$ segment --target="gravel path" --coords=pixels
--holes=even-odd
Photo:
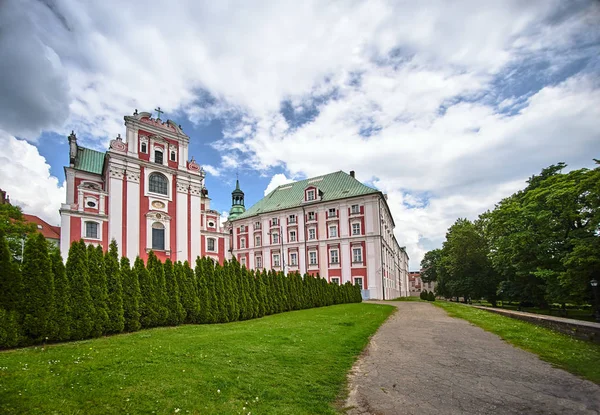
[[[600,386],[553,367],[533,354],[509,345],[497,336],[472,325],[465,320],[449,317],[443,310],[428,303],[412,302],[385,303],[395,305],[399,309],[380,329],[372,339],[364,355],[355,364],[349,379],[350,394],[346,404],[348,415],[377,414],[537,414],[600,414]]]

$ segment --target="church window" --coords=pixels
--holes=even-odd
[[[85,234],[86,238],[97,239],[98,239],[98,223],[96,222],[85,222]]]
[[[158,150],[155,150],[154,155],[154,159],[155,163],[159,164],[163,164],[163,155],[162,151]]]
[[[165,233],[164,224],[157,222],[152,225],[152,249],[157,250],[165,250]]]
[[[96,206],[96,205],[95,201],[91,200],[87,202],[87,206],[91,208],[95,208]]]
[[[176,155],[175,151],[171,151],[170,153],[170,157],[171,161],[176,161]]]
[[[208,238],[207,241],[207,251],[215,252],[215,239],[213,238]]]
[[[168,180],[163,174],[159,173],[152,173],[149,177],[149,191],[152,192],[164,195],[168,195]]]
[[[143,142],[141,144],[141,152],[143,153],[147,153],[147,143]]]

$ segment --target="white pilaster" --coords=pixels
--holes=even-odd
[[[188,183],[180,178],[177,178],[176,211],[176,235],[177,243],[176,250],[177,248],[176,259],[182,261],[189,260],[188,255],[188,236],[187,232],[188,226]]]
[[[126,173],[127,197],[126,216],[127,214],[127,256],[131,262],[132,266],[136,257],[140,252],[140,171],[135,169],[128,168]]]
[[[191,254],[190,263],[194,263],[197,256],[199,256],[201,252],[201,228],[200,223],[201,201],[201,191],[200,187],[192,186],[190,191],[191,193],[191,233],[190,237],[191,249]],[[216,242],[218,245],[218,240]]]
[[[66,262],[68,254],[70,247],[70,238],[71,234],[70,230],[71,224],[71,217],[69,214],[61,212],[61,222],[60,245],[60,249],[63,260]],[[63,209],[69,209],[70,207],[67,203],[62,206]]]

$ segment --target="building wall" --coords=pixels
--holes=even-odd
[[[138,255],[145,261],[152,246],[152,226],[164,226],[165,250],[153,250],[160,260],[188,261],[193,265],[197,256],[208,255],[222,263],[225,259],[227,235],[221,225],[219,213],[210,209],[210,203],[205,186],[205,174],[198,164],[187,159],[189,138],[171,123],[164,123],[151,119],[149,113],[141,113],[125,119],[126,128],[125,141],[118,138],[112,141],[105,158],[102,175],[79,170],[74,164],[65,168],[67,187],[66,203],[61,206],[61,225],[63,229],[60,246],[65,260],[71,243],[82,238],[87,243],[101,245],[106,250],[112,238],[117,242],[120,255],[126,256],[133,262]],[[154,172],[163,174],[168,180],[167,195],[149,191],[149,177]],[[96,222],[99,230],[97,238],[90,238],[86,233],[86,222]],[[210,250],[202,243],[210,238],[214,239],[214,250]],[[163,153],[162,164],[155,161],[155,150]]]
[[[405,251],[399,247],[393,235],[393,223],[386,204],[381,195],[377,194],[312,204],[235,220],[230,223],[232,234],[232,255],[240,261],[244,260],[250,269],[269,269],[282,270],[284,265],[281,256],[282,250],[285,263],[285,272],[297,271],[301,273],[318,274],[329,281],[349,282],[356,283],[362,281],[364,298],[387,299],[408,295],[408,257]],[[357,257],[353,256],[355,248],[361,254]],[[280,237],[283,233],[283,246]]]

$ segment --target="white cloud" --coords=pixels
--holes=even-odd
[[[220,225],[223,226],[223,224],[227,221],[229,214],[229,212],[227,211],[222,211],[220,217]]]
[[[0,154],[0,181],[2,188],[10,195],[11,203],[20,206],[24,213],[37,215],[52,225],[60,225],[58,209],[65,199],[65,190],[64,183],[60,184],[57,178],[50,175],[50,168],[45,159],[39,153],[36,147],[23,140],[17,139],[0,129],[0,146],[3,150]]]
[[[293,182],[294,180],[285,176],[285,174],[279,173],[274,175],[273,175],[268,185],[264,191],[265,196],[278,187],[278,186]]]
[[[515,184],[549,164],[562,160],[581,167],[600,151],[597,125],[600,98],[597,77],[600,31],[600,7],[597,2],[582,0],[566,3],[556,0],[491,2],[435,0],[424,7],[418,2],[372,1],[368,2],[276,1],[237,3],[180,1],[165,8],[146,2],[47,2],[10,0],[1,21],[14,19],[6,10],[27,10],[24,32],[0,45],[1,56],[19,56],[15,51],[30,51],[27,59],[11,61],[10,73],[26,78],[38,95],[23,94],[23,83],[4,78],[4,97],[12,109],[31,106],[35,111],[14,110],[24,118],[14,124],[11,117],[0,118],[0,127],[12,134],[27,134],[28,138],[41,129],[75,130],[87,146],[123,132],[122,117],[135,109],[150,110],[160,105],[171,119],[186,116],[193,122],[206,123],[218,117],[225,124],[224,139],[212,146],[222,153],[219,167],[212,163],[204,168],[215,176],[225,169],[251,168],[266,176],[272,167],[283,168],[286,174],[273,175],[268,190],[286,181],[288,176],[311,176],[338,170],[356,170],[359,180],[372,181],[387,192],[397,224],[397,239],[408,246],[415,269],[424,250],[442,239],[447,226],[458,216],[472,216],[515,189]],[[301,127],[287,120],[281,110],[284,101],[304,123]],[[576,75],[561,83],[568,72],[581,70],[588,75]],[[15,169],[15,158],[3,169]],[[34,178],[51,177],[36,171]]]
[[[221,170],[211,165],[205,164],[202,165],[202,166],[206,172],[213,176],[218,177],[221,175]]]

